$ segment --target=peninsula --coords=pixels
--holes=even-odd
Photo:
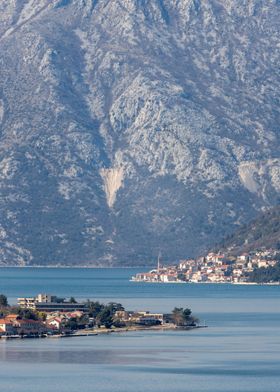
[[[183,329],[187,330],[201,327],[197,318],[192,315],[192,311],[188,308],[174,308],[172,312],[167,314],[159,313],[154,313],[147,311],[130,311],[125,309],[120,303],[112,302],[105,305],[97,301],[77,302],[73,296],[68,300],[47,294],[40,294],[35,297],[26,297],[18,298],[18,306],[9,306],[6,295],[0,294],[0,338],[8,339],[15,338],[46,337],[67,337],[95,335],[102,333],[120,332],[140,330],[150,330]]]

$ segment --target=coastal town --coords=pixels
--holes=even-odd
[[[127,311],[121,304],[113,302],[105,305],[97,301],[92,301],[78,302],[72,297],[68,300],[47,294],[40,294],[35,297],[26,297],[18,298],[18,306],[9,306],[6,295],[0,294],[0,339],[42,337],[67,337],[88,336],[97,335],[101,333],[121,332],[150,329],[154,330],[161,329],[188,329],[199,328],[199,320],[192,315],[192,311],[188,308],[174,308],[171,314],[155,313],[147,311]]]
[[[244,284],[251,284],[256,283],[251,279],[253,271],[261,269],[267,269],[274,266],[278,263],[280,255],[280,251],[272,249],[267,250],[265,249],[254,252],[246,253],[236,256],[226,255],[220,252],[216,253],[208,253],[205,257],[201,257],[197,259],[183,260],[177,265],[165,266],[160,265],[160,259],[156,268],[148,272],[138,273],[130,279],[131,281],[138,282],[161,283],[221,283]]]

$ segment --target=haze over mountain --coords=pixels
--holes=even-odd
[[[166,262],[197,255],[255,215],[261,209],[279,203],[280,180],[279,133],[280,73],[279,0],[2,0],[0,4],[0,233],[0,263],[21,265],[62,263],[71,264],[118,265],[153,263],[160,248]]]

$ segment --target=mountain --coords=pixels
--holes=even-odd
[[[241,227],[234,233],[228,236],[216,246],[216,250],[218,250],[235,255],[241,254],[245,252],[252,252],[262,248],[280,250],[280,206],[277,206],[264,212],[251,221],[247,224]]]
[[[280,49],[279,32],[280,2],[275,0],[61,0],[1,0],[0,10],[0,263],[17,265],[50,264],[134,265],[153,264],[160,249],[165,262],[200,254],[237,227],[251,219],[262,209],[279,203],[280,179],[279,134]]]

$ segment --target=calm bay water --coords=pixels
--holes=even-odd
[[[17,296],[33,296],[40,292],[45,292],[67,297],[74,296],[79,299],[98,299],[105,302],[116,300],[122,303],[129,309],[149,309],[153,311],[171,311],[174,306],[189,306],[201,320],[205,320],[209,328],[186,332],[142,332],[70,339],[54,339],[9,341],[0,341],[0,371],[1,389],[11,392],[90,391],[102,392],[183,391],[231,392],[235,391],[266,392],[280,391],[280,286],[257,286],[186,284],[145,284],[129,282],[129,277],[138,271],[134,269],[27,269],[3,268],[0,272],[0,291],[7,295],[11,303],[15,303]]]

